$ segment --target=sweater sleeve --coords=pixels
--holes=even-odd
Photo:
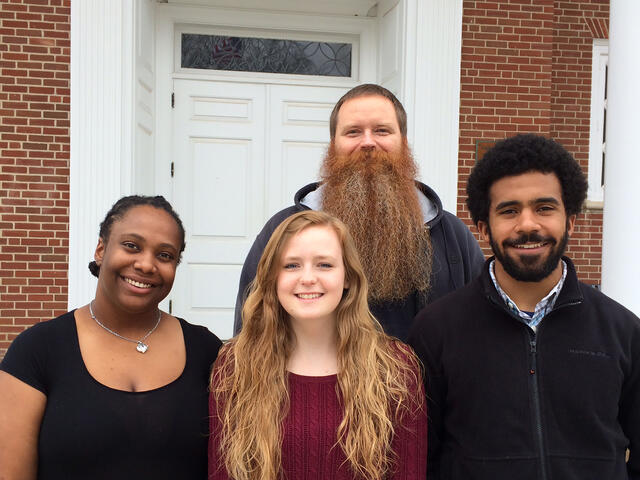
[[[208,480],[230,480],[223,460],[220,454],[220,444],[221,420],[218,415],[217,405],[214,394],[215,385],[212,385],[209,397],[209,426],[208,459]]]
[[[427,416],[425,394],[420,375],[417,371],[418,382],[411,385],[411,392],[418,401],[409,411],[404,412],[400,424],[396,426],[396,432],[393,443],[393,449],[396,455],[396,470],[390,479],[397,480],[422,480],[426,478],[427,460]]]

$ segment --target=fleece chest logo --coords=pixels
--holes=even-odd
[[[582,355],[594,357],[610,359],[611,355],[605,352],[579,349],[568,349],[569,353],[577,355]]]

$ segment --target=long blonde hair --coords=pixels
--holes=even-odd
[[[346,289],[336,311],[338,348],[338,390],[344,410],[342,420],[338,427],[336,443],[342,450],[356,478],[383,479],[393,471],[395,460],[392,445],[396,423],[407,410],[421,408],[414,390],[421,381],[417,360],[409,348],[387,336],[369,310],[367,300],[367,282],[353,242],[344,223],[328,214],[316,211],[303,211],[288,218],[278,226],[272,235],[259,262],[256,276],[242,311],[243,327],[240,333],[223,347],[212,374],[211,384],[216,403],[222,431],[211,433],[219,436],[220,457],[230,477],[239,480],[274,480],[281,477],[281,426],[289,408],[289,401],[286,362],[292,350],[292,332],[288,317],[277,298],[276,283],[284,246],[292,236],[311,226],[329,226],[336,232],[342,247]]]

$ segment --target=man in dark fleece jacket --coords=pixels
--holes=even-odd
[[[618,480],[640,480],[640,320],[633,313],[590,286],[579,282],[572,262],[563,253],[586,195],[587,182],[578,164],[564,148],[552,140],[533,135],[520,135],[498,142],[473,169],[467,187],[469,210],[482,236],[490,242],[494,255],[474,282],[426,307],[417,317],[408,340],[424,364],[429,421],[428,446],[428,480]]]
[[[243,266],[237,299],[234,331],[241,329],[241,310],[262,253],[273,231],[287,217],[304,209],[324,210],[339,218],[348,226],[357,246],[369,284],[369,306],[386,332],[401,339],[405,339],[415,315],[427,303],[468,283],[480,272],[484,259],[478,244],[469,230],[458,218],[444,210],[436,193],[424,184],[415,181],[417,167],[411,156],[407,141],[406,113],[402,105],[390,91],[377,85],[365,84],[351,89],[336,103],[330,118],[330,145],[321,170],[321,181],[302,188],[295,196],[295,205],[276,213],[267,223],[256,239]]]

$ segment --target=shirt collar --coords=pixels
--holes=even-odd
[[[521,311],[517,306],[503,290],[500,286],[495,275],[494,267],[495,265],[495,259],[493,259],[489,266],[489,272],[493,283],[497,291],[505,303],[508,309],[517,317],[530,327],[535,330],[543,318],[553,309],[559,293],[563,285],[567,275],[567,264],[562,259],[562,276],[558,282],[545,297],[538,302],[532,315]]]

